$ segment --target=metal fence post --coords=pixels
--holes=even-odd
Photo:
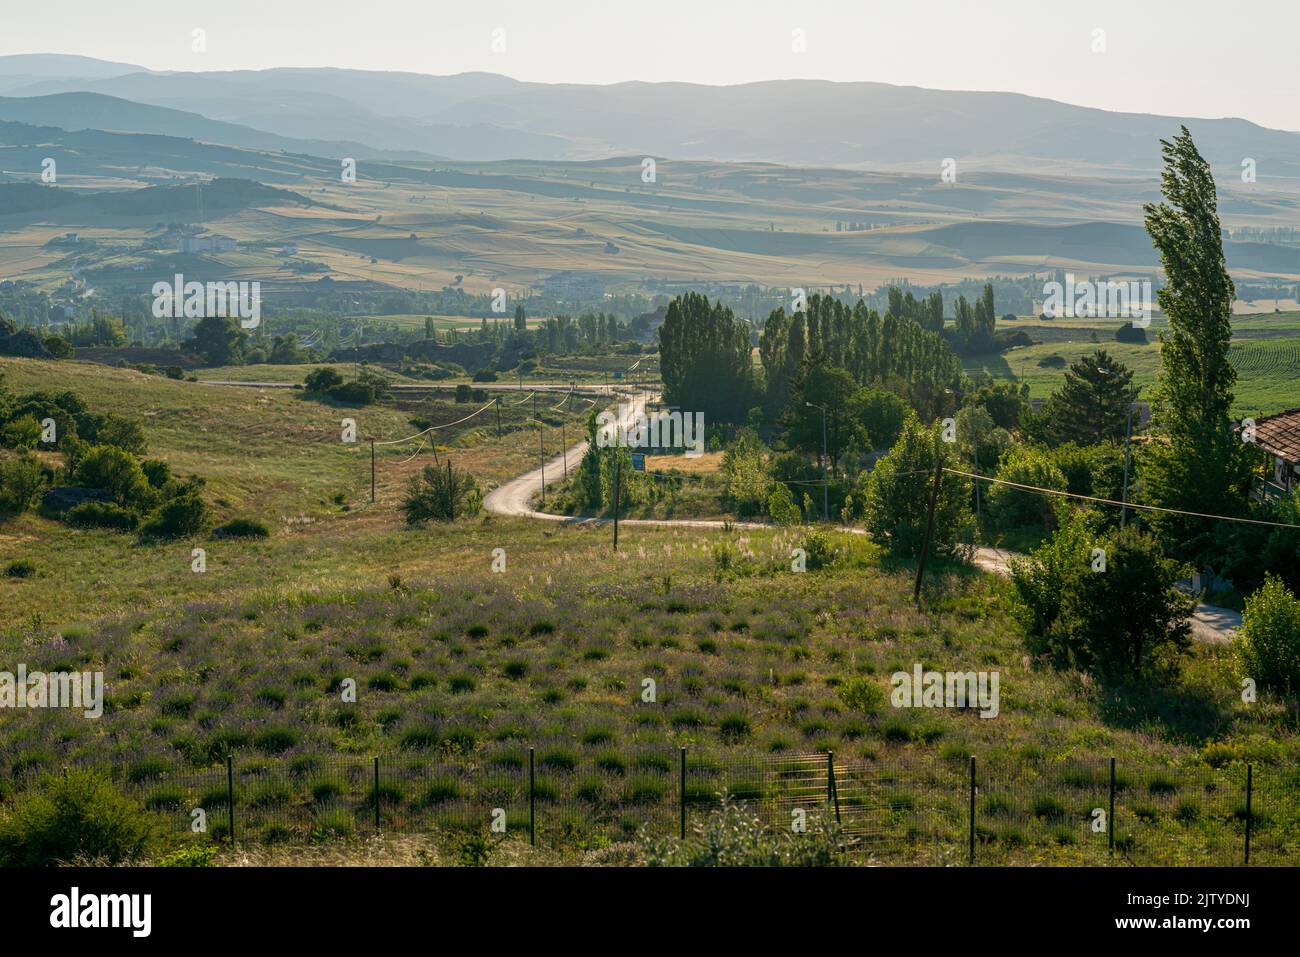
[[[227,758],[227,789],[228,823],[229,835],[232,849],[235,845],[235,821],[234,798],[233,769],[233,756],[228,753]]]
[[[1108,833],[1108,853],[1113,855],[1115,846],[1114,828],[1116,781],[1116,758],[1110,757],[1109,792]]]
[[[827,751],[827,772],[828,776],[827,787],[827,800],[828,806],[833,806],[837,823],[841,822],[840,810],[838,800],[838,796],[834,770],[833,757],[833,751]]]
[[[530,746],[529,751],[529,832],[530,846],[535,846],[535,753],[534,748]]]
[[[1253,786],[1253,764],[1248,763],[1247,768],[1246,793],[1246,813],[1244,855],[1244,862],[1247,867],[1250,862],[1250,842],[1251,838],[1253,810],[1252,806]]]
[[[380,778],[379,759],[377,755],[373,758],[374,794],[374,817],[375,831],[377,835],[380,833],[381,826],[380,791]]]
[[[969,862],[972,866],[975,862],[975,849],[976,845],[975,824],[976,789],[976,757],[971,754],[969,765]]]
[[[680,815],[679,838],[684,841],[686,836],[687,813],[686,808],[686,758],[687,750],[684,746],[680,750],[679,791],[679,807]]]

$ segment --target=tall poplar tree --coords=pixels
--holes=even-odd
[[[1226,268],[1214,179],[1185,125],[1172,142],[1161,140],[1165,166],[1161,178],[1162,203],[1144,205],[1145,225],[1159,251],[1167,282],[1157,295],[1169,327],[1160,334],[1161,368],[1153,398],[1154,421],[1159,431],[1143,457],[1141,472],[1145,498],[1153,505],[1208,514],[1237,515],[1245,509],[1249,475],[1249,453],[1235,432],[1230,414],[1236,373],[1228,359],[1235,288]],[[1208,560],[1213,521],[1191,517],[1154,513],[1152,520],[1167,547],[1184,560]]]

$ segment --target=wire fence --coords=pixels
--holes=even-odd
[[[880,864],[966,864],[1300,865],[1300,768],[1280,765],[1162,766],[1081,755],[1055,761],[909,754],[874,760],[823,754],[712,754],[661,746],[604,751],[592,757],[561,744],[535,748],[511,745],[495,752],[435,759],[416,753],[373,758],[304,756],[276,760],[233,757],[205,769],[151,760],[104,769],[120,788],[159,816],[175,839],[241,843],[316,842],[387,833],[473,832],[502,835],[553,848],[590,847],[641,836],[690,838],[695,827],[726,800],[752,810],[765,830],[796,833],[811,814],[835,819],[850,850]],[[30,772],[0,779],[0,791],[9,801],[36,778]]]

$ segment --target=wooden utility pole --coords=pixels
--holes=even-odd
[[[371,501],[373,504],[376,500],[376,465],[375,438],[369,438],[371,457]]]
[[[447,475],[448,497],[449,517],[452,522],[455,518],[455,497],[453,479],[452,463],[449,458],[447,465]]]
[[[620,498],[621,470],[621,457],[616,457],[616,471],[614,485],[614,550],[617,551],[618,545],[618,530]]]
[[[933,519],[940,487],[942,472],[942,459],[936,462],[933,483],[929,500],[919,564],[914,590],[914,601],[919,603],[921,589],[932,531]]]
[[[502,433],[501,422],[501,401],[499,395],[495,397],[497,432],[499,438]]]
[[[541,503],[544,508],[546,503],[545,496],[546,492],[545,475],[545,466],[544,437],[540,425],[540,421],[538,421],[539,449],[539,460],[541,480]]]

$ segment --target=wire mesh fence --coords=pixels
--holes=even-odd
[[[613,749],[590,755],[558,743],[432,758],[414,752],[375,758],[307,755],[280,759],[240,758],[201,769],[151,758],[102,769],[119,788],[137,798],[177,840],[260,843],[326,841],[383,833],[457,832],[505,835],[549,847],[588,847],[648,835],[659,839],[691,835],[724,802],[744,806],[766,831],[794,833],[815,813],[834,821],[849,849],[881,864],[957,864],[1300,865],[1300,767],[1233,765],[1225,768],[1140,764],[1093,756],[1028,760],[992,754],[988,759],[911,753],[873,760],[822,753],[772,754],[709,753],[659,745]],[[7,802],[38,779],[33,772],[13,773],[0,782],[0,794]]]

